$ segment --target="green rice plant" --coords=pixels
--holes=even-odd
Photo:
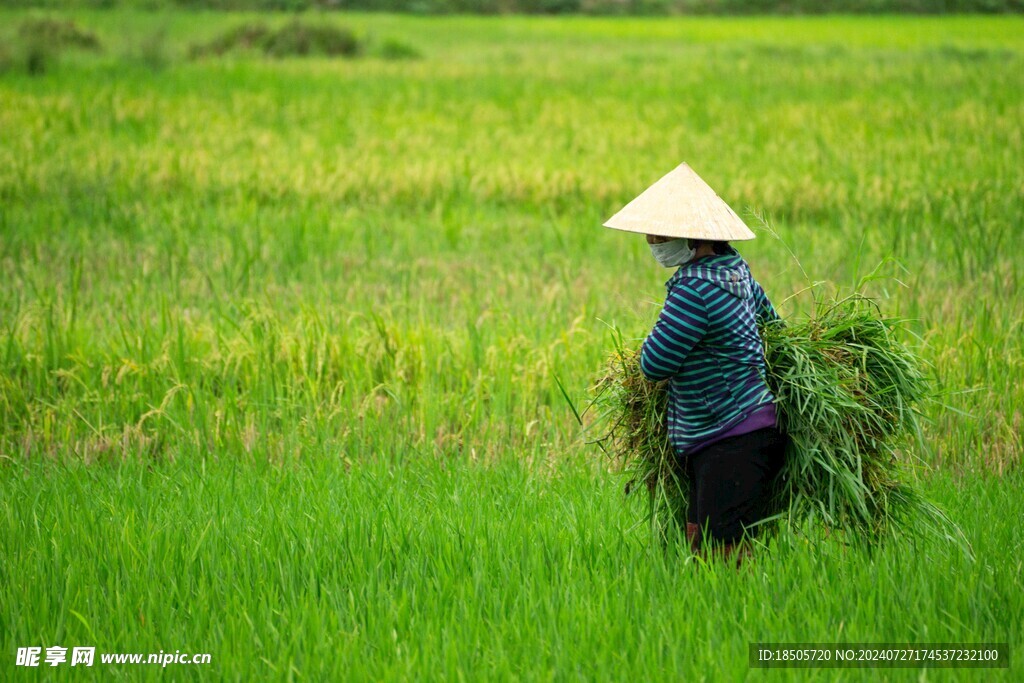
[[[870,545],[886,536],[921,533],[954,541],[968,549],[960,531],[939,508],[920,495],[913,482],[917,461],[911,454],[914,448],[925,449],[921,434],[919,406],[934,398],[922,360],[898,339],[904,321],[882,316],[873,300],[856,294],[817,307],[816,316],[790,325],[771,324],[763,329],[768,383],[777,397],[781,427],[789,437],[786,460],[772,500],[777,512],[793,526],[809,522],[844,532],[852,540]]]
[[[667,381],[651,382],[640,371],[639,350],[628,350],[621,335],[616,329],[613,334],[614,348],[605,371],[593,388],[594,398],[590,407],[597,408],[596,417],[589,428],[595,429],[599,436],[592,441],[621,466],[628,477],[624,492],[629,495],[639,486],[646,491],[648,499],[648,521],[653,532],[664,541],[677,534],[684,525],[687,502],[687,482],[684,468],[678,466],[678,460],[668,438],[666,415],[668,400]]]
[[[920,494],[913,483],[915,464],[910,455],[910,446],[922,446],[919,405],[931,398],[923,361],[897,339],[902,321],[882,316],[872,300],[856,293],[823,305],[817,301],[814,316],[792,323],[770,323],[762,328],[768,383],[776,397],[780,426],[789,438],[784,467],[775,481],[771,501],[772,514],[763,524],[773,526],[780,522],[794,530],[822,529],[849,542],[871,547],[886,537],[908,534],[952,540],[970,553],[961,531],[942,511]],[[668,441],[666,421],[667,382],[649,382],[639,370],[639,351],[627,351],[620,337],[604,374],[596,384],[592,406],[597,406],[596,442],[629,473],[628,494],[636,483],[642,483],[648,492],[650,524],[662,540],[667,540],[682,527],[688,500],[685,474]]]

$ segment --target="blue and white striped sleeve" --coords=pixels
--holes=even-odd
[[[646,378],[655,381],[667,379],[678,373],[691,350],[706,335],[708,328],[707,310],[702,295],[686,285],[676,285],[670,292],[653,330],[644,342],[641,350],[640,367]]]
[[[757,281],[751,278],[755,308],[756,321],[762,324],[779,320],[780,317],[774,308],[763,289]]]

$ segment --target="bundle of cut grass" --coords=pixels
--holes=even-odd
[[[921,360],[897,339],[900,321],[881,316],[871,300],[855,295],[820,308],[818,315],[801,322],[768,325],[762,329],[769,386],[775,394],[781,426],[790,438],[785,464],[772,495],[772,525],[781,522],[800,530],[810,525],[870,546],[889,535],[924,534],[951,540],[966,549],[962,534],[944,513],[924,498],[912,484],[913,465],[905,454],[920,438],[918,405],[930,396]],[[599,416],[589,429],[599,434],[595,441],[631,475],[627,493],[639,482],[648,491],[652,526],[664,537],[679,532],[687,504],[685,475],[668,443],[666,426],[667,382],[651,383],[640,373],[638,351],[626,351],[620,337],[604,376],[598,381],[591,406]]]

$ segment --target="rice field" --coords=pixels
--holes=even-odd
[[[1024,256],[1018,247],[1024,223],[1024,21],[1019,18],[550,19],[329,15],[327,20],[352,29],[367,47],[357,59],[271,58],[245,53],[190,59],[190,48],[248,20],[282,24],[289,18],[207,13],[70,12],[58,14],[97,34],[102,51],[64,51],[34,75],[19,64],[18,27],[32,12],[0,10],[0,173],[0,679],[50,678],[54,672],[15,665],[20,647],[95,646],[98,652],[206,652],[209,665],[96,665],[98,674],[122,679],[803,680],[1016,680],[1022,676],[1024,452]],[[739,572],[657,548],[642,523],[643,501],[623,498],[624,479],[583,439],[561,387],[582,406],[618,335],[640,340],[654,322],[668,273],[655,265],[642,240],[598,227],[621,205],[684,159],[761,233],[740,249],[784,317],[809,313],[808,285],[847,293],[862,284],[887,314],[908,320],[906,343],[925,359],[941,398],[924,409],[921,487],[964,531],[977,559],[934,545],[888,544],[872,552],[782,535]],[[1010,669],[750,669],[748,644],[764,642],[1009,642]],[[389,59],[386,44],[408,46],[410,58]]]

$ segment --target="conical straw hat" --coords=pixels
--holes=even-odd
[[[631,232],[671,237],[721,241],[754,239],[755,235],[734,211],[684,162],[634,199],[605,223],[605,227]]]

